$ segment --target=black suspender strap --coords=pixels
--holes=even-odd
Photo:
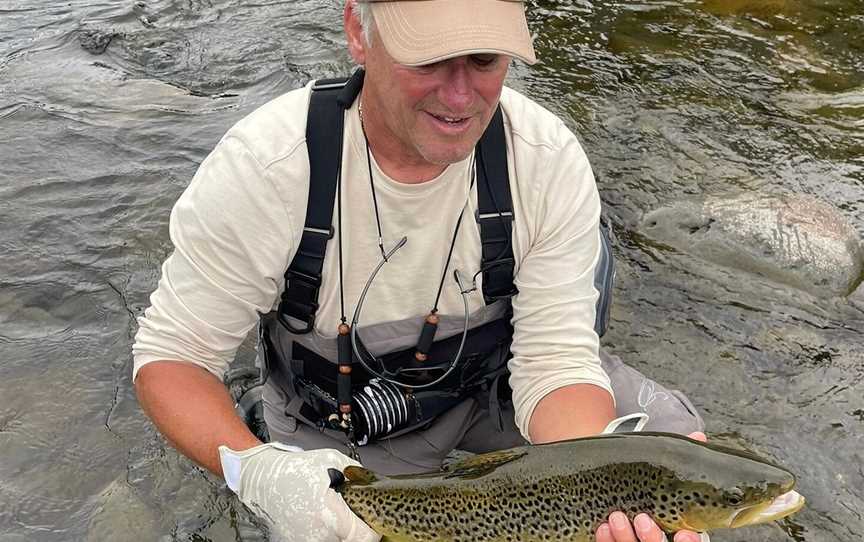
[[[365,71],[359,70],[350,78],[318,80],[312,88],[307,122],[306,137],[310,169],[310,183],[304,229],[297,251],[285,274],[286,287],[282,295],[278,311],[279,321],[294,333],[306,333],[312,330],[318,307],[318,300],[325,254],[328,241],[333,238],[333,210],[337,187],[341,173],[344,122],[345,111],[351,107],[362,86]],[[300,326],[293,324],[286,316],[301,322]]]
[[[518,292],[513,282],[514,261],[512,245],[512,230],[513,214],[509,178],[505,135],[502,112],[499,105],[477,146],[477,176],[478,206],[476,217],[479,226],[482,245],[481,269],[483,273],[482,288],[485,301],[488,305],[498,299],[511,297]]]

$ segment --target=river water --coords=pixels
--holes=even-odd
[[[139,540],[228,541],[266,539],[252,516],[220,484],[169,449],[139,411],[130,382],[132,336],[170,247],[167,231],[169,210],[204,157],[230,125],[259,105],[316,77],[346,73],[350,68],[340,28],[340,1],[241,2],[237,0],[139,0],[135,2],[4,0],[0,4],[0,522],[0,541]],[[858,542],[864,531],[864,344],[864,314],[847,299],[815,296],[673,251],[639,233],[639,217],[667,201],[734,190],[776,194],[806,193],[834,202],[860,231],[864,227],[864,4],[859,0],[679,0],[601,3],[583,0],[534,0],[528,4],[541,65],[514,67],[509,83],[559,114],[580,137],[595,168],[604,204],[615,231],[619,273],[607,346],[654,377],[686,391],[705,414],[711,439],[756,451],[795,470],[809,505],[791,521],[717,534],[714,540],[825,541]],[[237,362],[248,364],[252,350],[244,345]]]

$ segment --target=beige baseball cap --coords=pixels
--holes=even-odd
[[[432,63],[459,56],[481,53],[494,53],[516,57],[531,65],[537,61],[526,19],[523,0],[357,0],[370,4],[380,38],[389,54],[400,64],[414,66]]]

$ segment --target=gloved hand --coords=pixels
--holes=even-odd
[[[276,443],[268,443],[238,453],[225,446],[219,446],[219,452],[226,483],[238,496],[240,500],[268,523],[271,529],[271,539],[289,542],[377,542],[382,538],[352,512],[338,493],[331,489],[327,468],[341,469],[359,463],[332,449],[305,451],[299,448]]]

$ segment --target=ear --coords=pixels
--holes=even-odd
[[[346,35],[349,53],[356,64],[361,65],[365,65],[366,61],[366,45],[362,28],[359,21],[354,12],[357,0],[346,0],[343,16],[343,22]]]

